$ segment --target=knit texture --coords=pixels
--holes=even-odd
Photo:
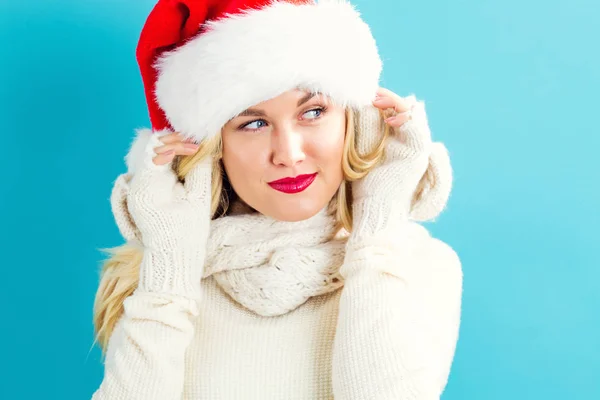
[[[361,254],[355,252],[348,262],[363,268],[351,268],[342,288],[311,298],[291,311],[278,316],[266,317],[249,310],[225,292],[213,275],[201,281],[201,297],[196,302],[182,296],[147,293],[136,293],[125,300],[125,313],[116,326],[108,346],[104,379],[92,398],[96,400],[268,400],[293,399],[302,400],[437,399],[446,385],[458,337],[462,283],[461,263],[452,249],[441,241],[430,237],[424,227],[411,223],[395,235],[395,246],[364,247]],[[290,256],[285,267],[291,268],[304,262],[300,253],[297,260]],[[240,255],[233,262],[239,265],[251,254]],[[242,218],[233,220],[245,225],[246,221]]]
[[[212,159],[208,158],[197,164],[186,176],[185,183],[181,183],[173,170],[172,162],[162,165],[154,165],[155,148],[163,144],[159,137],[169,132],[157,132],[149,136],[143,147],[139,149],[141,156],[129,157],[128,162],[137,164],[126,195],[126,207],[132,218],[119,218],[122,225],[128,225],[124,221],[132,221],[136,228],[127,228],[127,235],[138,235],[145,248],[140,269],[140,281],[137,291],[186,296],[192,298],[199,298],[199,283],[202,276],[210,221],[211,181]],[[122,179],[119,184],[124,184]],[[120,207],[124,207],[121,201]]]
[[[260,214],[228,216],[215,220],[212,224],[204,277],[213,276],[222,289],[242,305],[262,316],[274,316],[286,313],[296,308],[311,297],[331,292],[343,286],[343,280],[339,273],[344,257],[345,237],[334,238],[336,223],[334,215],[326,208],[307,220],[294,223],[279,221]]]
[[[432,142],[424,101],[418,101],[413,94],[404,99],[413,107],[407,112],[412,118],[392,134],[397,140],[388,141],[385,151],[384,164],[376,174],[369,174],[368,178],[354,185],[355,199],[364,199],[370,195],[393,191],[405,191],[415,189],[406,183],[415,176],[422,189],[416,193],[408,192],[396,199],[407,202],[401,205],[398,200],[392,204],[380,205],[389,209],[381,215],[388,215],[393,209],[406,211],[409,206],[408,217],[414,221],[434,221],[446,207],[451,192],[453,181],[452,167],[446,146],[440,142]],[[385,124],[378,109],[369,106],[361,108],[356,117],[356,145],[358,153],[362,155],[370,153],[379,142]],[[391,109],[383,113],[387,117],[395,114]],[[400,160],[402,164],[391,162],[392,160]],[[361,208],[369,208],[368,204],[362,204]],[[425,165],[425,173],[422,172]]]

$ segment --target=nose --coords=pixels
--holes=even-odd
[[[274,165],[289,167],[292,167],[301,162],[305,159],[304,146],[304,139],[301,133],[294,130],[293,127],[285,126],[273,130],[271,139],[272,149],[272,161]]]

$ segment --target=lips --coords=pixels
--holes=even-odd
[[[305,190],[312,184],[316,177],[318,173],[309,174],[299,175],[295,177],[288,177],[274,181],[268,183],[272,188],[281,192],[290,194],[297,193],[301,192]]]

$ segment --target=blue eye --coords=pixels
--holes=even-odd
[[[257,130],[265,126],[266,126],[266,122],[263,120],[255,120],[257,121],[252,121],[248,123],[241,126],[240,128],[245,129],[253,130]]]
[[[318,108],[307,111],[306,113],[304,113],[305,116],[311,114],[312,112],[312,117],[307,118],[310,119],[315,119],[320,117],[323,112],[323,109],[321,108]]]

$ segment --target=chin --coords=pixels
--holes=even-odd
[[[273,191],[263,204],[263,209],[256,210],[279,221],[296,222],[308,219],[314,216],[326,206],[330,202],[331,198],[315,187],[300,193],[292,194],[287,194]]]
[[[327,202],[323,202],[323,204],[317,203],[314,198],[306,198],[309,196],[301,196],[305,198],[294,199],[290,201],[288,199],[270,202],[266,210],[257,210],[262,213],[280,221],[292,222],[296,222],[308,219],[314,216],[322,209],[326,206]]]
[[[325,185],[321,179],[317,178],[312,185],[302,192],[294,194],[288,194],[276,191],[272,189],[266,204],[268,209],[264,214],[268,215],[277,220],[289,222],[296,222],[308,219],[316,215],[329,204],[336,191],[337,187],[330,187],[330,185]]]
[[[316,215],[320,210],[320,208],[308,209],[309,208],[305,209],[287,210],[282,212],[278,212],[277,215],[271,216],[274,218],[281,221],[292,222],[296,222],[305,220],[310,218]]]
[[[246,203],[256,211],[279,221],[292,222],[296,222],[306,220],[316,215],[328,205],[335,194],[336,190],[329,194],[332,189],[316,180],[311,186],[304,191],[299,193],[291,194],[280,192],[268,187],[267,191],[260,197],[252,199],[248,198]]]

